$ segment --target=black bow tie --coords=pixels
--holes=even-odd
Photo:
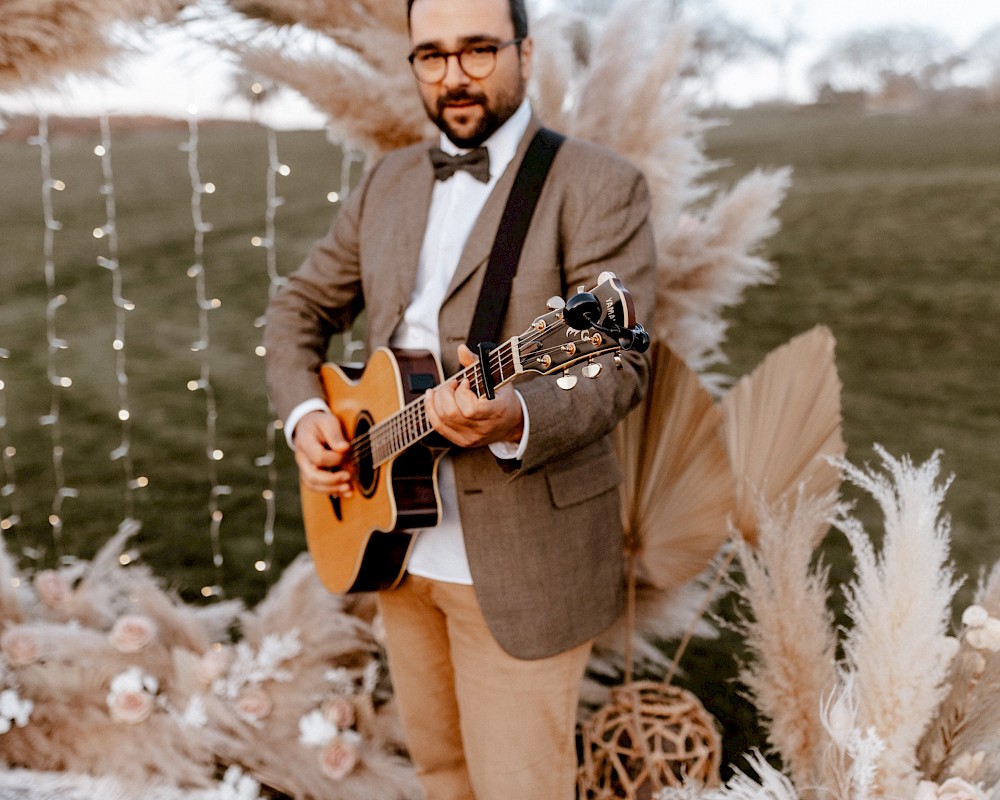
[[[488,151],[486,147],[478,147],[463,155],[451,155],[438,148],[431,148],[430,153],[430,158],[434,168],[436,180],[448,180],[457,170],[466,170],[476,179],[484,183],[488,183],[490,179]]]

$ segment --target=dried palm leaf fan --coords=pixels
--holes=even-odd
[[[759,497],[771,506],[784,495],[803,484],[809,494],[818,496],[837,489],[841,481],[840,470],[830,462],[830,458],[843,456],[846,448],[841,431],[840,383],[834,359],[835,339],[826,326],[817,326],[773,351],[749,376],[743,378],[722,400],[725,438],[736,481],[737,512],[734,522],[744,539],[753,545],[756,540],[757,523],[755,507]]]
[[[720,408],[715,406],[694,375],[661,344],[653,352],[653,377],[645,406],[628,417],[619,430],[619,447],[625,469],[623,500],[629,557],[629,632],[635,624],[636,577],[665,590],[678,586],[702,570],[725,539],[730,524],[752,545],[758,536],[754,500],[760,495],[770,504],[803,484],[810,495],[832,491],[840,484],[840,473],[828,459],[845,454],[841,431],[840,384],[835,365],[833,336],[826,327],[817,327],[774,351],[724,398]],[[712,719],[694,696],[670,685],[690,635],[684,636],[664,683],[632,683],[631,651],[627,650],[625,684],[612,691],[612,700],[584,725],[584,759],[579,782],[581,796],[590,800],[651,797],[661,786],[677,786],[684,778],[717,784],[721,747]],[[717,578],[727,570],[731,556],[720,565]]]
[[[675,589],[701,573],[727,537],[727,520],[734,508],[732,475],[720,431],[722,415],[693,372],[662,343],[655,343],[652,355],[652,377],[645,404],[632,412],[618,429],[618,447],[625,474],[621,498],[629,564],[625,684],[612,690],[611,700],[583,725],[584,755],[578,781],[581,797],[590,800],[651,797],[665,786],[678,786],[688,779],[707,785],[718,785],[722,743],[714,720],[692,693],[664,682],[632,682],[632,637],[635,629],[637,584],[640,580],[663,592]]]

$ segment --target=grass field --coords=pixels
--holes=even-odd
[[[855,463],[871,459],[873,442],[920,461],[942,448],[945,472],[956,476],[945,506],[953,518],[954,556],[960,572],[971,574],[1000,558],[1000,294],[997,282],[1000,222],[1000,116],[915,118],[869,117],[847,110],[805,108],[743,110],[709,135],[709,155],[723,163],[714,177],[727,184],[756,166],[793,166],[793,186],[780,214],[783,227],[767,246],[781,273],[776,285],[755,289],[732,314],[728,351],[734,378],[750,370],[770,350],[816,323],[828,324],[837,338],[848,455]],[[256,600],[275,576],[254,571],[254,562],[269,555],[264,540],[266,470],[254,463],[265,451],[266,404],[255,322],[266,302],[268,284],[263,250],[251,247],[250,236],[264,233],[266,141],[262,131],[249,127],[205,127],[201,136],[200,175],[218,188],[205,198],[207,293],[223,302],[210,316],[211,345],[204,355],[190,351],[199,334],[194,282],[186,273],[194,258],[187,157],[178,147],[188,137],[183,129],[116,135],[113,151],[124,295],[137,306],[128,316],[126,347],[133,459],[150,486],[134,493],[143,557],[187,598],[217,579],[210,538],[205,395],[184,388],[208,364],[218,401],[219,482],[233,488],[221,501],[222,580],[228,594]],[[74,379],[71,389],[52,389],[46,377],[46,287],[43,279],[41,185],[38,148],[14,141],[0,142],[3,289],[0,298],[0,346],[11,353],[0,365],[8,412],[2,445],[14,447],[15,492],[0,499],[3,516],[16,506],[23,521],[6,536],[10,550],[28,549],[46,567],[60,554],[90,557],[125,515],[122,467],[108,456],[120,443],[110,275],[95,263],[107,246],[91,234],[105,219],[96,137],[53,139],[53,173],[68,189],[55,195],[57,288],[68,300],[56,315],[57,334],[70,345],[56,354],[57,371]],[[329,191],[340,189],[340,153],[318,132],[280,133],[279,155],[292,171],[277,184],[286,202],[277,213],[279,272],[291,271],[330,221]],[[757,741],[751,712],[732,692],[731,639],[697,645],[686,658],[690,683],[726,725],[730,755]],[[303,548],[291,455],[280,445],[275,571]],[[64,539],[57,549],[48,522],[54,491],[52,430],[37,421],[50,410],[54,391],[59,400],[66,483],[80,492],[64,504]],[[831,533],[827,547],[838,581],[851,574],[842,539]],[[879,514],[862,497],[857,512],[871,530],[879,530]]]

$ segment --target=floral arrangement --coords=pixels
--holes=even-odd
[[[305,556],[289,566],[266,599],[250,612],[236,601],[192,608],[165,591],[144,565],[121,566],[117,557],[139,526],[127,522],[91,562],[22,576],[6,552],[0,554],[8,581],[3,593],[0,641],[0,753],[7,763],[36,771],[114,777],[125,792],[152,785],[165,791],[198,790],[206,797],[256,798],[260,788],[302,798],[416,798],[416,783],[402,748],[387,690],[380,684],[382,656],[370,607],[362,603],[349,604],[324,590]]]
[[[768,728],[769,743],[783,767],[783,772],[757,752],[746,757],[757,778],[739,771],[724,788],[705,791],[689,786],[680,793],[712,800],[785,800],[821,797],[849,800],[889,797],[923,800],[983,800],[1000,795],[1000,565],[980,585],[973,604],[964,610],[957,635],[951,630],[951,609],[959,583],[948,561],[950,525],[940,513],[948,482],[939,482],[939,453],[918,467],[877,447],[883,470],[840,462],[848,479],[876,499],[886,520],[881,550],[834,492],[811,496],[804,493],[761,510],[757,547],[738,545],[744,580],[736,584],[747,610],[740,624],[752,657],[740,675]],[[848,538],[856,563],[856,577],[846,588],[846,609],[852,625],[838,634],[829,607],[828,573],[814,553],[831,525]],[[661,800],[679,793],[662,792]]]

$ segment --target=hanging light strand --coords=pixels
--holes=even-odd
[[[60,415],[62,391],[72,386],[71,378],[58,374],[58,352],[68,348],[67,342],[57,336],[56,313],[67,301],[67,297],[57,291],[55,261],[55,234],[62,229],[62,223],[55,219],[53,199],[53,192],[65,190],[65,183],[52,177],[51,150],[48,134],[48,117],[42,113],[39,118],[39,134],[29,140],[29,144],[39,146],[41,153],[42,185],[42,197],[45,228],[43,247],[44,273],[47,293],[46,324],[48,352],[47,357],[47,376],[51,388],[49,413],[39,419],[39,423],[50,428],[55,491],[49,518],[53,539],[53,549],[56,557],[63,557],[63,533],[64,523],[62,513],[64,500],[78,496],[78,490],[67,486],[63,462],[64,452]]]
[[[254,247],[264,248],[268,281],[268,298],[272,297],[287,281],[278,272],[276,242],[276,219],[278,210],[286,201],[277,193],[277,177],[290,175],[290,168],[281,162],[278,156],[277,135],[273,128],[267,127],[268,165],[266,179],[266,192],[265,231],[263,237],[255,236],[250,240]],[[266,470],[266,486],[262,493],[265,505],[264,546],[264,557],[255,563],[255,569],[270,576],[274,558],[274,526],[276,518],[277,477],[276,451],[278,435],[283,423],[276,419],[276,411],[269,397],[268,402],[268,422],[265,434],[265,454],[255,459],[255,465]],[[255,353],[262,358],[266,355],[266,350],[262,343],[255,348]],[[266,323],[265,316],[260,316],[255,321],[255,327],[262,329]]]
[[[0,445],[2,457],[4,483],[0,489],[0,497],[4,502],[7,512],[5,516],[0,517],[0,533],[5,536],[14,529],[20,521],[20,513],[16,482],[16,472],[14,462],[16,450],[9,437],[7,427],[8,410],[6,392],[6,382],[0,378]],[[10,358],[10,352],[4,348],[0,348],[0,359],[6,359]]]
[[[112,346],[114,353],[119,405],[117,416],[121,431],[121,443],[111,452],[110,457],[113,462],[120,462],[125,484],[124,496],[126,521],[132,521],[135,515],[134,490],[147,486],[148,480],[143,476],[136,476],[131,450],[131,411],[129,401],[126,345],[127,313],[135,309],[135,305],[122,295],[123,277],[119,259],[119,247],[117,226],[115,185],[112,167],[110,123],[109,117],[105,114],[100,117],[101,144],[96,147],[94,153],[101,158],[103,182],[99,190],[105,199],[106,223],[93,231],[95,238],[107,240],[107,256],[97,256],[97,264],[110,271],[112,280],[112,301],[114,310],[115,328]]]
[[[202,182],[199,167],[199,136],[196,109],[192,109],[189,119],[189,139],[179,147],[188,154],[188,166],[192,189],[191,208],[194,233],[194,262],[186,274],[195,280],[199,325],[199,339],[191,345],[191,350],[201,354],[200,378],[187,383],[190,391],[204,391],[206,403],[206,454],[210,487],[209,505],[210,519],[210,537],[215,573],[215,584],[201,588],[202,595],[206,597],[221,596],[223,589],[223,557],[220,532],[224,515],[219,498],[231,494],[231,487],[220,484],[218,476],[218,463],[225,457],[217,442],[217,424],[218,416],[215,392],[211,380],[211,369],[208,356],[210,341],[209,312],[217,309],[222,305],[218,299],[209,299],[207,295],[204,261],[204,236],[212,230],[212,225],[204,220],[202,213],[202,197],[215,191],[214,184]]]

